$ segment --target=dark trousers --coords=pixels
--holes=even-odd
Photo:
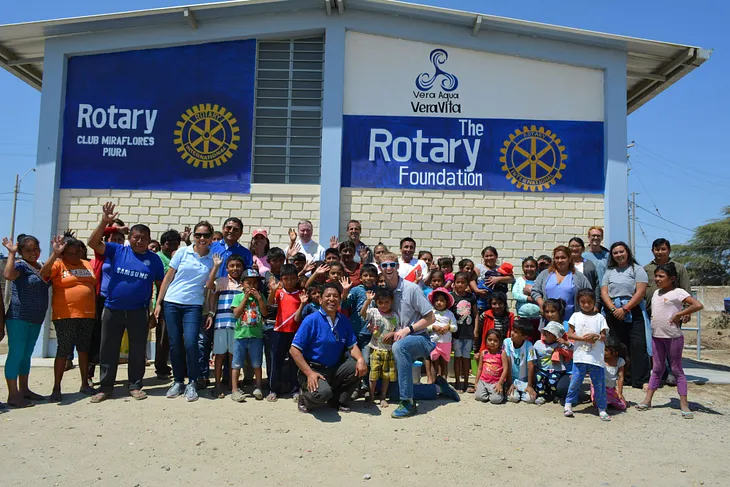
[[[607,310],[606,318],[610,331],[611,335],[617,338],[626,346],[629,353],[629,368],[631,379],[631,385],[635,388],[642,388],[644,384],[648,383],[651,370],[650,360],[647,352],[647,348],[645,326],[643,316],[641,309],[637,306],[631,310],[632,319],[631,323],[618,320]]]
[[[148,321],[148,310],[144,308],[133,310],[116,310],[104,308],[102,315],[102,322],[100,356],[100,366],[101,372],[100,391],[110,393],[112,392],[116,378],[120,354],[120,347],[125,329],[128,333],[129,345],[128,368],[129,391],[141,389],[145,370],[147,337],[149,328]]]
[[[271,348],[271,372],[269,376],[269,380],[270,390],[275,393],[281,393],[280,386],[281,383],[289,383],[288,387],[292,388],[296,387],[297,382],[296,367],[292,360],[286,360],[289,355],[289,350],[291,346],[295,333],[291,332],[280,332],[276,331],[271,334],[270,346]]]
[[[199,326],[198,343],[199,354],[198,359],[200,373],[199,377],[207,380],[210,376],[210,372],[209,361],[211,356],[214,331],[214,327],[212,327],[207,331],[204,326],[205,322],[201,317],[201,325]]]
[[[268,330],[264,330],[264,353],[265,365],[267,373],[267,379],[270,381],[272,373],[271,344],[274,339],[273,336],[275,332],[271,329],[266,329]]]
[[[168,363],[170,352],[170,344],[165,321],[163,316],[160,316],[160,318],[157,322],[155,329],[156,340],[155,347],[155,371],[157,375],[170,375],[171,371],[171,368]]]
[[[307,377],[300,370],[298,374],[299,383],[303,391],[303,395],[306,406],[309,408],[326,404],[330,402],[337,404],[345,405],[349,404],[352,394],[357,387],[359,382],[356,372],[356,362],[352,357],[347,357],[338,365],[331,367],[326,367],[320,364],[313,363],[309,363],[310,367],[315,371],[322,375],[324,379],[319,379],[317,391],[309,392],[307,386]]]

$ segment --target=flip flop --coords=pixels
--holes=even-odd
[[[130,396],[136,400],[143,400],[147,398],[147,396],[145,392],[141,390],[137,389],[135,390],[130,390],[129,392]]]
[[[694,413],[691,411],[681,411],[681,415],[683,419],[694,419]]]
[[[111,394],[106,392],[100,392],[91,397],[91,403],[100,403],[106,400],[110,397],[111,397]]]
[[[62,394],[60,390],[54,390],[50,396],[49,399],[50,402],[60,403],[62,400]]]
[[[309,410],[306,405],[303,394],[300,394],[300,396],[298,402],[298,408],[299,412],[304,413],[309,413]]]
[[[276,393],[271,392],[266,398],[267,401],[270,402],[276,402],[278,399],[278,397]]]
[[[640,403],[635,406],[637,410],[643,412],[651,409],[653,408],[649,405],[642,403]]]
[[[45,399],[45,397],[31,391],[28,391],[27,393],[23,395],[24,398],[30,400],[37,401],[41,401]]]

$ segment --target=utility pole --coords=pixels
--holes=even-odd
[[[633,192],[634,203],[629,202],[629,225],[628,230],[630,242],[629,243],[635,256],[635,247],[632,241],[636,242],[634,237],[635,233],[635,195]],[[627,153],[627,191],[629,184],[629,174],[631,169],[630,162],[630,154]],[[635,141],[633,141],[627,145],[627,151],[636,146]],[[633,229],[632,228],[632,222],[634,222]]]
[[[636,195],[640,193],[632,192],[631,195],[631,220],[630,243],[631,248],[633,254],[636,255]]]
[[[18,174],[16,174],[13,199],[10,233],[9,238],[11,242],[15,242],[15,226],[18,198],[20,191],[20,184],[25,177],[31,172],[35,172],[36,168],[30,168],[22,177]],[[11,297],[11,283],[6,280],[4,292],[4,301],[7,307],[9,306]]]

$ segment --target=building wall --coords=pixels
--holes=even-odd
[[[298,220],[307,219],[313,222],[315,239],[319,239],[319,185],[253,185],[251,194],[212,193],[196,193],[145,191],[61,189],[57,229],[74,229],[80,238],[86,239],[99,222],[101,207],[106,201],[114,202],[120,218],[128,225],[139,223],[147,224],[151,229],[153,238],[158,239],[162,232],[173,227],[181,232],[186,225],[192,226],[201,220],[209,220],[218,231],[227,217],[234,216],[241,218],[244,224],[242,243],[247,245],[253,229],[262,227],[268,230],[272,246],[288,245],[288,229],[296,226]]]
[[[363,241],[372,246],[381,241],[392,250],[397,250],[400,239],[405,236],[414,237],[419,250],[431,250],[435,256],[453,255],[458,259],[468,257],[479,263],[481,250],[488,245],[497,247],[501,259],[510,261],[519,273],[522,258],[548,253],[557,245],[566,245],[571,237],[579,236],[585,240],[589,227],[604,224],[604,200],[602,195],[552,194],[521,194],[474,191],[412,191],[342,188],[341,193],[341,214],[340,234],[344,235],[348,219],[361,220]]]

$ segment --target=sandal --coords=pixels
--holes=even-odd
[[[29,390],[22,396],[26,399],[34,401],[41,401],[45,399],[45,397],[33,392]]]
[[[145,392],[139,389],[134,389],[136,390],[130,390],[129,392],[130,396],[136,400],[143,400],[147,398],[147,396]]]
[[[225,393],[222,387],[220,386],[216,386],[212,392],[211,397],[215,399],[222,399],[225,397]]]
[[[231,399],[236,402],[241,403],[245,402],[245,397],[242,391],[237,389],[237,390],[232,393],[231,395]]]
[[[270,392],[266,399],[269,402],[276,402],[278,399],[278,397],[276,393],[272,392]]]
[[[473,386],[469,386],[466,390],[466,393],[470,393],[471,394],[475,393],[475,388]]]
[[[109,398],[112,394],[105,392],[99,392],[91,397],[91,403],[100,403],[104,401]]]
[[[256,400],[263,400],[264,398],[263,393],[260,388],[255,388],[252,394]],[[298,392],[296,395],[298,401],[298,394],[299,396]]]
[[[691,411],[681,411],[681,415],[683,419],[694,419],[694,413]]]
[[[635,406],[637,410],[642,411],[642,412],[650,410],[652,408],[651,405],[648,405],[644,403],[640,403]]]
[[[60,390],[53,390],[52,394],[50,395],[49,400],[50,402],[59,403],[62,401],[62,394]]]
[[[606,411],[600,411],[599,414],[599,418],[602,420],[600,421],[610,422],[611,420],[611,418]]]
[[[87,395],[94,395],[96,392],[94,388],[89,386],[87,383],[86,385],[82,385],[79,390],[80,393]]]
[[[304,399],[304,395],[300,393],[299,399],[298,402],[298,410],[303,413],[309,413],[309,411],[308,407],[307,407]]]
[[[20,409],[34,406],[35,404],[23,398],[20,398],[17,400],[13,398],[9,398],[7,405],[8,406],[14,409]]]

